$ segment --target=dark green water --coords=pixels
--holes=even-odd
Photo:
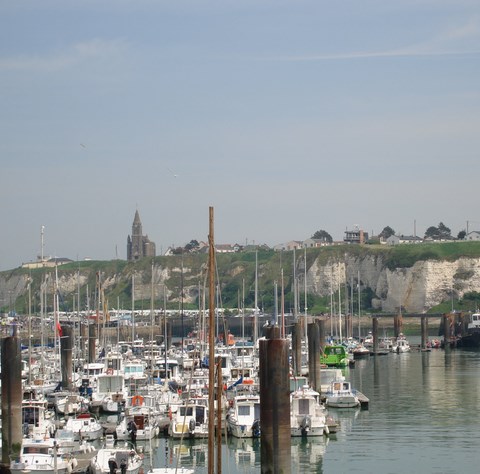
[[[341,428],[336,437],[304,440],[292,439],[292,473],[393,473],[476,473],[480,471],[480,351],[455,350],[451,351],[435,350],[428,353],[415,352],[389,355],[357,361],[356,367],[346,373],[354,386],[370,398],[370,410],[331,410],[341,422]],[[235,473],[260,472],[260,451],[258,441],[232,439],[223,448],[223,473]],[[207,441],[186,444],[182,449],[181,463],[186,467],[196,467],[196,472],[207,472],[206,463]],[[180,444],[168,439],[157,439],[152,462],[157,467],[174,464]]]

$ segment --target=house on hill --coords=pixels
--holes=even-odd
[[[393,235],[384,240],[387,245],[409,244],[413,244],[422,243],[423,241],[424,240],[417,236],[406,236],[402,235],[398,236],[397,235]]]
[[[275,246],[274,245],[274,250],[277,251],[289,251],[301,249],[303,248],[303,242],[301,241],[297,241],[293,240],[286,243],[279,244]]]
[[[317,248],[325,246],[331,245],[331,243],[324,239],[318,239],[310,238],[303,241],[303,247],[306,248]]]
[[[368,233],[361,229],[357,227],[356,227],[352,230],[346,230],[345,232],[344,243],[355,244],[363,244],[367,242],[369,237]]]
[[[464,240],[471,241],[479,241],[480,239],[480,231],[471,231],[473,232],[469,232],[465,237]]]

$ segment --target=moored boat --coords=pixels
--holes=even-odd
[[[360,406],[360,401],[355,392],[351,387],[350,382],[343,380],[345,381],[333,381],[329,389],[326,394],[326,399],[325,403],[327,407],[340,408],[354,408]]]
[[[59,452],[57,444],[55,440],[51,438],[25,438],[22,442],[21,450],[19,459],[12,462],[10,466],[10,470],[12,474],[70,474],[78,463],[75,457],[71,455],[64,455]]]

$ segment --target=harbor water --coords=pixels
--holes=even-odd
[[[479,473],[478,440],[480,436],[480,350],[449,350],[435,349],[430,352],[413,351],[409,353],[384,355],[357,360],[354,368],[347,369],[346,378],[370,399],[369,409],[329,409],[341,423],[338,433],[328,438],[292,439],[292,472],[331,473],[424,473]],[[151,453],[145,453],[145,472],[150,463],[153,467],[174,466],[179,459],[179,466],[195,468],[195,473],[207,472],[207,441],[176,441],[165,438],[154,439]],[[227,439],[222,447],[222,472],[235,474],[242,473],[261,472],[259,440]]]

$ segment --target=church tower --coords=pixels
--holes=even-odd
[[[155,257],[156,250],[155,249],[155,243],[150,241],[147,236],[142,236],[142,224],[139,215],[138,210],[136,210],[132,227],[132,234],[127,237],[127,261],[134,261],[144,257]]]

